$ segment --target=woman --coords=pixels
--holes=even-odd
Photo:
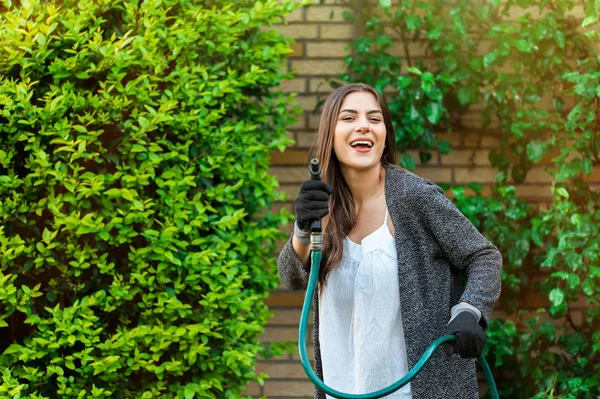
[[[320,122],[316,154],[323,166],[323,182],[306,180],[302,185],[296,203],[296,222],[294,232],[280,254],[278,264],[281,279],[290,290],[303,290],[307,288],[310,266],[309,232],[311,221],[323,218],[324,244],[318,288],[314,300],[314,340],[315,368],[319,377],[329,386],[345,393],[366,393],[382,389],[404,376],[434,340],[445,334],[455,334],[454,355],[438,350],[427,365],[412,382],[386,398],[421,399],[444,398],[479,398],[474,358],[479,356],[485,345],[485,329],[500,291],[501,256],[497,248],[484,238],[445,196],[443,190],[431,182],[396,166],[394,132],[388,108],[378,91],[366,84],[348,84],[334,90],[324,104]],[[316,388],[316,399],[325,399],[325,394]]]

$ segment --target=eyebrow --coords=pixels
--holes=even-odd
[[[345,109],[340,111],[340,114],[344,112],[347,112],[356,114],[359,113],[355,110],[349,109]],[[372,111],[368,111],[367,114],[382,113],[380,110],[370,110]]]

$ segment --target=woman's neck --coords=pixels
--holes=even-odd
[[[359,208],[370,202],[380,194],[384,188],[384,182],[385,170],[383,166],[378,163],[378,166],[364,171],[348,168],[342,169],[342,173],[349,188],[352,193],[355,205]]]

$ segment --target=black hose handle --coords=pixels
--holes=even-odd
[[[318,158],[315,157],[310,160],[309,167],[309,171],[310,179],[320,181],[322,180],[321,176],[322,170],[320,162]],[[311,223],[311,232],[316,232],[321,233],[321,220],[316,220]]]

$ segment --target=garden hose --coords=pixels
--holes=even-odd
[[[318,279],[321,260],[322,240],[321,224],[319,220],[311,225],[311,236],[310,240],[311,256],[311,266],[307,290],[301,314],[298,344],[302,367],[312,383],[322,391],[331,396],[343,399],[375,399],[391,394],[413,380],[429,360],[438,347],[447,342],[452,342],[457,338],[453,335],[445,335],[435,340],[428,348],[416,364],[404,377],[385,388],[371,393],[359,394],[351,394],[340,392],[329,387],[316,375],[310,364],[306,350],[306,332],[311,305]],[[483,355],[478,358],[484,373],[492,399],[500,399],[491,370]],[[309,168],[311,179],[320,180],[321,168],[317,158],[312,158]]]

